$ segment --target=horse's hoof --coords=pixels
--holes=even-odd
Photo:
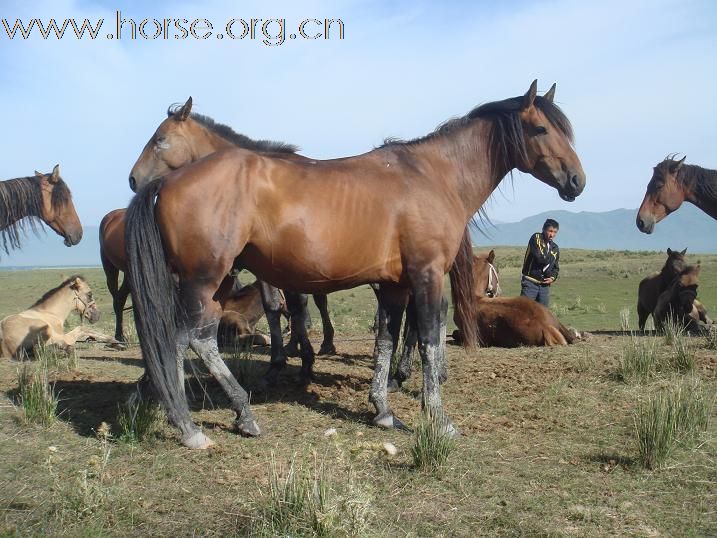
[[[388,380],[387,387],[387,391],[390,393],[394,393],[400,391],[401,387],[401,383],[395,378],[391,378]]]
[[[107,344],[106,348],[121,351],[127,350],[127,344],[117,341]]]
[[[261,431],[256,421],[252,419],[246,420],[241,420],[237,419],[236,424],[237,429],[242,436],[249,437],[257,437],[261,435]]]
[[[376,426],[388,429],[397,429],[406,431],[410,431],[408,427],[397,418],[390,412],[386,412],[374,417],[372,422]]]
[[[298,357],[300,354],[300,352],[297,344],[291,343],[290,343],[285,346],[284,345],[284,350],[287,356],[290,357]]]
[[[197,431],[189,436],[182,439],[182,443],[187,447],[191,449],[200,450],[204,450],[210,448],[216,444],[209,438],[200,431]]]
[[[322,345],[319,350],[318,355],[323,355],[321,356],[330,355],[336,355],[337,351],[334,345],[332,344],[328,344],[330,345]]]

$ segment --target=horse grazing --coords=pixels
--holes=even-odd
[[[6,254],[20,247],[21,235],[27,224],[32,231],[36,233],[38,220],[45,222],[51,229],[64,238],[64,244],[69,247],[78,244],[82,237],[82,227],[73,204],[70,190],[60,176],[59,165],[55,165],[51,173],[45,174],[36,171],[34,176],[0,181],[0,245]]]
[[[653,315],[656,329],[662,333],[666,323],[670,320],[691,333],[699,333],[706,329],[706,324],[700,320],[695,303],[699,281],[700,264],[685,267],[666,289],[659,296]]]
[[[60,285],[44,294],[35,304],[25,311],[7,317],[0,321],[0,349],[2,358],[21,358],[24,354],[31,355],[34,345],[41,343],[57,346],[64,350],[70,350],[77,341],[90,338],[103,342],[115,342],[112,338],[82,325],[64,334],[64,323],[71,312],[75,311],[82,317],[94,324],[101,316],[92,297],[92,292],[86,280],[77,274],[63,281]]]
[[[242,267],[278,288],[303,293],[326,293],[376,282],[380,312],[370,397],[377,413],[373,424],[385,427],[401,426],[388,404],[387,385],[391,356],[410,293],[416,309],[409,319],[416,326],[423,369],[423,408],[441,422],[445,433],[457,433],[441,402],[437,360],[443,280],[455,262],[466,276],[463,290],[452,289],[455,309],[468,320],[472,309],[472,256],[457,256],[466,225],[507,173],[516,168],[555,188],[563,200],[572,201],[585,189],[585,174],[572,145],[572,129],[566,116],[552,102],[554,87],[543,97],[538,96],[536,80],[524,95],[479,106],[463,117],[447,122],[430,135],[408,142],[391,141],[363,155],[323,161],[291,159],[239,149],[222,150],[140,188],[128,208],[126,230],[128,261],[139,339],[151,379],[170,420],[181,432],[185,446],[207,449],[212,443],[192,421],[177,363],[188,345],[202,358],[229,395],[239,433],[260,435],[246,394],[219,356],[215,334],[221,314],[221,298],[231,289],[230,270]],[[468,328],[466,345],[476,340]]]
[[[211,118],[192,112],[193,101],[190,96],[182,107],[170,107],[164,120],[147,143],[131,170],[129,179],[130,187],[133,191],[151,181],[218,151],[237,147],[292,160],[307,160],[302,156],[297,154],[298,148],[294,145],[265,140],[255,140],[236,132],[228,126],[216,122]],[[280,321],[284,299],[277,289],[264,285],[261,289],[272,341],[271,353],[275,363],[285,363],[287,356],[301,355],[304,361],[313,361],[314,352],[306,333],[305,325],[309,323],[306,297],[289,293],[286,298],[290,311],[295,312],[290,341],[283,347]],[[329,314],[326,294],[314,294],[313,298],[321,316],[324,337],[319,351],[320,355],[334,354],[336,350],[333,342],[334,330]],[[124,252],[124,245],[116,244],[115,250]],[[123,294],[119,292],[119,301]],[[305,320],[298,321],[303,316]]]
[[[473,294],[474,298],[485,297],[495,297],[501,294],[501,290],[498,272],[493,264],[495,257],[495,253],[493,249],[487,254],[473,255]],[[389,392],[397,391],[412,374],[412,358],[418,339],[417,331],[408,322],[408,317],[405,325],[403,347],[401,357],[395,371],[395,375],[389,378],[388,385]],[[439,367],[440,382],[444,382],[447,377],[447,367],[444,353],[441,353],[440,358],[443,362]],[[469,233],[466,229],[461,250],[468,248],[472,254],[472,246]],[[445,323],[441,324],[441,336],[445,341]],[[454,321],[457,325],[461,323],[460,316],[454,315]],[[456,275],[454,270],[451,274],[452,278],[460,278],[460,274]],[[413,304],[409,302],[409,310]],[[456,287],[460,286],[457,282]]]
[[[654,167],[652,178],[648,184],[645,196],[637,214],[636,223],[639,230],[648,234],[652,233],[656,224],[668,215],[679,208],[685,200],[695,205],[713,218],[717,219],[717,170],[706,169],[695,165],[684,165],[685,157],[678,161],[674,160],[674,156],[669,156]]]
[[[664,291],[681,272],[685,267],[685,256],[687,249],[680,251],[675,251],[669,248],[667,250],[667,259],[661,271],[646,277],[640,282],[638,289],[638,301],[637,305],[638,321],[639,330],[643,331],[648,318],[654,311],[660,294]]]

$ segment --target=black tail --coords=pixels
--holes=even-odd
[[[154,201],[164,182],[161,178],[142,187],[133,198],[127,210],[125,236],[128,260],[128,275],[131,286],[137,331],[143,356],[154,387],[164,407],[170,421],[180,428],[190,420],[189,411],[184,393],[179,386],[176,355],[177,328],[180,317],[177,287],[167,264],[159,229],[155,220]]]
[[[462,342],[463,346],[470,349],[478,346],[477,311],[474,293],[473,254],[472,245],[468,227],[466,227],[458,253],[449,272],[451,287],[451,292],[456,318],[456,323],[462,331]]]

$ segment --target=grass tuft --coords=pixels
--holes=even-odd
[[[411,451],[414,465],[417,469],[428,470],[434,472],[440,470],[446,463],[450,455],[455,450],[455,440],[446,434],[444,426],[440,418],[429,412],[425,412],[416,430],[415,441]]]
[[[696,378],[687,378],[676,382],[671,386],[654,394],[639,406],[634,416],[634,422],[640,460],[645,468],[654,469],[661,467],[678,444],[689,446],[699,434],[707,429],[710,414],[714,399]]]
[[[34,369],[27,363],[23,363],[17,374],[19,402],[23,409],[25,422],[37,424],[44,426],[49,426],[55,421],[58,402],[54,389],[54,383],[50,385],[48,371],[46,363],[40,361]]]
[[[142,400],[137,397],[131,397],[128,401],[123,404],[118,404],[118,412],[117,419],[120,430],[119,437],[120,441],[128,443],[139,443],[148,439],[157,433],[164,422],[163,412],[160,406],[153,402]]]
[[[645,381],[651,377],[657,369],[658,355],[657,342],[655,338],[639,338],[632,334],[627,344],[623,347],[619,365],[619,373],[624,382],[629,383],[640,383]]]

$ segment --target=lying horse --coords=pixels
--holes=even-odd
[[[76,342],[91,338],[100,342],[114,342],[113,338],[83,326],[80,326],[64,334],[64,323],[71,312],[76,311],[83,318],[94,324],[101,317],[92,296],[92,292],[87,282],[83,277],[76,275],[64,280],[60,285],[46,293],[30,309],[7,317],[0,321],[0,355],[5,358],[21,358],[24,354],[31,355],[34,345],[39,343],[57,346],[68,352]]]
[[[660,332],[664,331],[666,322],[671,321],[691,333],[699,334],[707,329],[707,325],[700,319],[698,308],[694,305],[697,295],[697,290],[699,283],[700,263],[684,268],[668,287],[659,296],[653,315],[656,329]]]
[[[82,239],[82,227],[74,206],[69,188],[60,176],[58,164],[48,175],[36,171],[34,176],[0,181],[0,247],[8,255],[10,250],[19,248],[21,235],[27,224],[31,230],[36,231],[38,219],[42,221],[63,238],[66,246],[76,245]]]
[[[717,171],[704,168],[694,165],[684,165],[685,157],[678,161],[673,160],[673,156],[668,156],[654,168],[653,175],[647,187],[646,193],[636,218],[636,224],[639,230],[648,234],[652,233],[656,224],[672,212],[678,209],[685,200],[695,205],[713,218],[717,220]]]
[[[639,284],[637,309],[639,330],[643,332],[648,317],[653,314],[660,294],[664,291],[681,272],[685,267],[685,259],[686,249],[679,251],[674,251],[669,248],[667,250],[667,259],[661,271],[644,278]]]
[[[239,288],[232,291],[223,306],[223,313],[218,328],[217,340],[220,344],[229,345],[245,342],[257,345],[270,345],[270,340],[264,335],[256,332],[256,324],[264,315],[264,308],[261,296],[261,284],[258,280],[250,284]],[[287,318],[289,314],[284,304],[282,304],[283,312]]]

